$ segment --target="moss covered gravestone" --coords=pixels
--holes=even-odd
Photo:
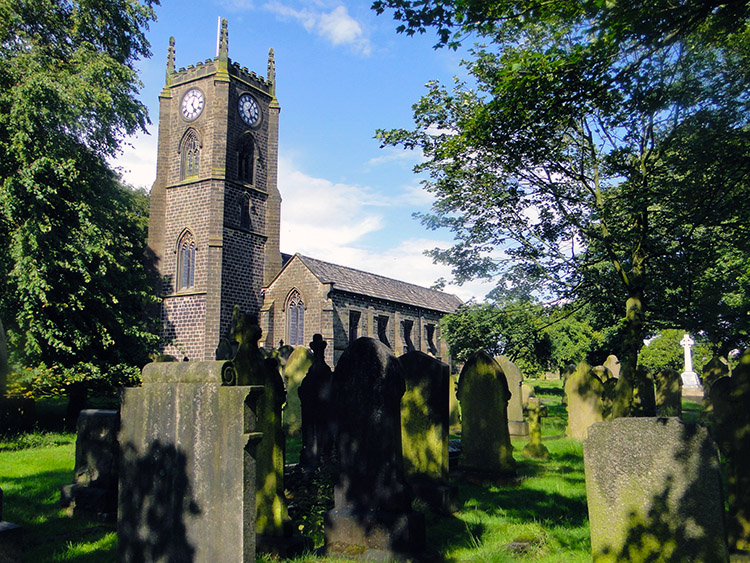
[[[416,497],[422,499],[436,512],[450,513],[455,510],[457,489],[448,484],[449,461],[448,454],[449,424],[449,366],[435,358],[419,351],[412,351],[398,357],[404,371],[406,389],[401,401],[402,450],[406,478]]]
[[[529,426],[524,417],[522,390],[523,376],[517,365],[504,355],[494,358],[500,366],[505,376],[511,395],[508,405],[508,425],[510,436],[528,436],[529,432]]]
[[[696,424],[687,424],[676,418],[619,418],[612,421],[593,424],[588,430],[588,437],[583,443],[585,475],[593,559],[595,563],[612,563],[628,561],[699,561],[703,563],[728,563],[719,462],[715,446],[706,429]]]
[[[663,368],[655,373],[654,377],[656,412],[658,416],[674,416],[681,417],[682,411],[682,379],[677,371],[669,368]]]
[[[713,432],[719,447],[726,459],[726,469],[729,512],[727,524],[730,546],[735,549],[750,551],[750,473],[748,469],[750,465],[750,348],[742,355],[731,376],[718,378],[710,387],[709,397],[712,408]]]
[[[418,556],[425,548],[425,523],[423,514],[411,511],[411,498],[404,477],[401,437],[401,399],[405,389],[403,368],[391,350],[380,341],[363,336],[354,342],[343,353],[334,371],[334,393],[339,429],[338,439],[339,475],[334,491],[335,508],[326,514],[325,534],[328,552],[387,560]]]
[[[594,375],[588,363],[580,362],[574,372],[567,377],[564,388],[567,401],[568,424],[566,430],[566,436],[578,440],[582,440],[586,437],[588,427],[595,423],[603,421],[605,405],[603,399],[604,387],[600,379]]]
[[[522,451],[523,455],[529,457],[539,459],[549,459],[549,450],[542,444],[542,431],[541,418],[547,416],[547,407],[541,403],[541,399],[534,397],[529,399],[526,405],[525,410],[528,416],[529,424],[529,441]]]
[[[461,404],[462,420],[462,448],[459,466],[464,476],[472,479],[491,480],[515,475],[515,464],[512,454],[512,447],[508,430],[507,405],[510,398],[510,392],[504,373],[496,361],[484,351],[478,351],[468,358],[460,375],[458,385],[458,398]]]
[[[313,353],[304,346],[299,346],[294,348],[286,360],[283,369],[284,379],[286,383],[286,405],[283,410],[282,417],[283,427],[287,437],[297,437],[301,434],[302,418],[299,390],[301,384],[313,362]]]

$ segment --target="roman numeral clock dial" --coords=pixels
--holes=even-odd
[[[260,109],[257,102],[250,94],[244,93],[239,97],[238,104],[238,111],[244,123],[251,127],[255,127],[259,124],[261,117]]]
[[[185,120],[192,121],[198,118],[202,113],[205,103],[204,95],[200,89],[193,88],[188,90],[183,97],[181,105],[181,111]]]

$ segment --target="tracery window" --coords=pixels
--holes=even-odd
[[[195,176],[198,174],[200,158],[200,143],[197,132],[193,129],[189,129],[184,136],[180,147],[181,159],[181,179],[185,179],[191,176]]]
[[[177,249],[177,282],[176,286],[178,291],[189,289],[194,287],[195,279],[196,244],[192,233],[186,230],[181,236],[178,242]]]
[[[305,305],[298,291],[294,290],[290,295],[287,307],[287,343],[294,346],[304,345],[304,317]]]

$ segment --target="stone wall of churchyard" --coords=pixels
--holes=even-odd
[[[331,342],[333,334],[331,323],[331,305],[328,297],[329,285],[320,282],[299,259],[293,258],[291,262],[271,285],[265,290],[264,303],[260,317],[263,346],[267,348],[278,347],[280,339],[289,344],[286,309],[289,297],[294,290],[298,291],[304,305],[304,335],[303,344],[308,345],[315,333],[320,333],[329,344],[326,350],[326,361],[330,363],[333,359]]]

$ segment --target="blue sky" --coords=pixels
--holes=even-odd
[[[378,16],[369,9],[370,1],[312,0],[163,0],[148,34],[153,57],[139,63],[142,83],[141,100],[147,105],[153,123],[148,134],[133,138],[115,165],[120,167],[126,181],[134,186],[150,188],[155,176],[158,94],[164,84],[168,37],[175,36],[176,67],[183,67],[215,56],[218,17],[229,19],[229,58],[265,76],[268,48],[275,50],[278,101],[282,108],[280,119],[279,186],[282,197],[281,251],[303,254],[429,287],[440,276],[450,279],[449,267],[434,265],[423,253],[424,249],[450,245],[450,233],[425,230],[410,214],[428,210],[431,200],[412,170],[421,155],[395,148],[380,149],[374,136],[377,128],[412,127],[412,106],[426,90],[425,83],[436,78],[447,84],[464,71],[459,65],[461,54],[446,49],[434,50],[435,36],[408,37],[395,31],[396,25],[390,14]],[[491,286],[475,283],[446,288],[466,301],[473,296],[481,300]]]

